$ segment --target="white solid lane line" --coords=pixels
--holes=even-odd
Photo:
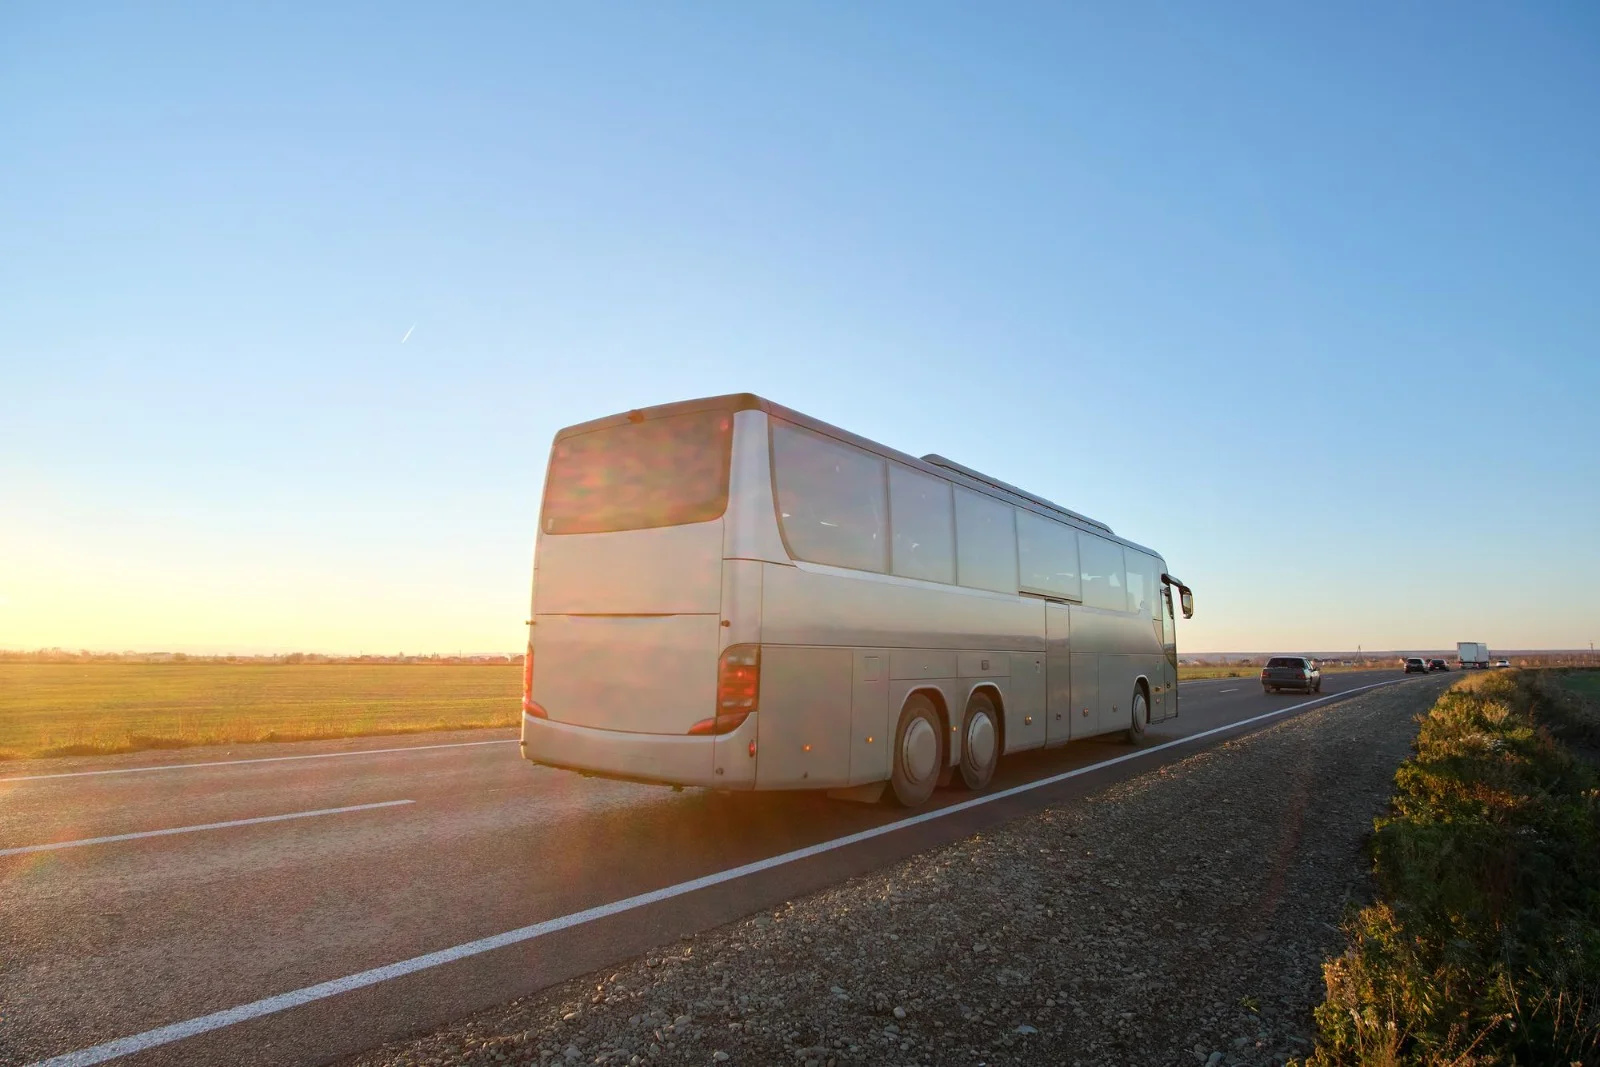
[[[436,744],[274,757],[266,757],[231,760],[72,772],[1,778],[0,783],[96,776],[185,770],[211,767],[376,755],[465,747],[515,743],[517,738],[485,741]]]
[[[41,852],[188,833],[362,811],[412,804],[413,800],[402,799],[388,801],[210,823],[27,846],[0,849],[0,857]]]
[[[369,986],[619,914],[880,837],[890,833],[1061,782],[1098,770],[1173,748],[1365,690],[1395,684],[1403,679],[1391,679],[1311,700],[1085,766],[870,829],[652,891],[336,979],[259,1000],[36,1062],[28,1067],[86,1067]]]
[[[1240,690],[1237,688],[1232,688],[1228,689],[1224,689],[1219,691],[1219,695],[1236,692]]]

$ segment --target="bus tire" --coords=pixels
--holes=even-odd
[[[992,779],[998,762],[1000,739],[999,717],[992,698],[985,692],[979,691],[972,694],[967,706],[961,731],[960,771],[964,783],[969,790],[977,791],[986,788]]]
[[[896,802],[903,807],[913,808],[924,804],[932,794],[943,766],[942,721],[937,708],[929,697],[921,693],[913,693],[906,701],[901,712],[895,735],[891,785]]]
[[[1126,732],[1126,738],[1132,745],[1142,745],[1147,738],[1149,698],[1143,683],[1137,683],[1131,701],[1130,724]]]

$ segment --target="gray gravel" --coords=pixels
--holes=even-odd
[[[1311,1008],[1322,999],[1321,961],[1344,946],[1338,923],[1369,886],[1362,845],[1391,791],[1393,770],[1410,751],[1415,719],[1447,683],[1431,680],[1377,690],[1295,718],[1107,789],[1070,807],[1048,810],[744,920],[660,948],[660,953],[550,989],[411,1041],[371,1051],[349,1062],[366,1067],[516,1062],[638,1064],[1075,1064],[1280,1065],[1311,1048]]]

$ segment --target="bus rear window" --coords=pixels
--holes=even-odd
[[[558,440],[553,449],[547,480],[542,515],[543,531],[550,534],[579,534],[663,527],[708,521],[720,517],[726,510],[732,434],[732,414],[726,411],[700,411],[614,426]]]

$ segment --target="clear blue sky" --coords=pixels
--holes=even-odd
[[[1575,647],[1600,638],[1591,580],[1600,570],[1600,10],[1591,4],[1085,5],[874,4],[6,4],[0,18],[0,647],[494,651],[521,648],[544,454],[557,427],[640,404],[752,390],[913,453],[937,451],[1058,500],[1160,550],[1200,599],[1179,640],[1190,650],[1440,647],[1471,638],[1499,647]]]

